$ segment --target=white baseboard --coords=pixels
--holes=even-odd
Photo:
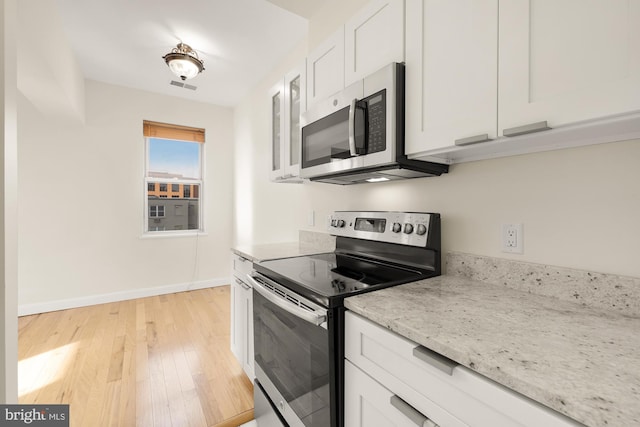
[[[208,280],[148,288],[142,288],[104,294],[38,303],[18,305],[18,316],[23,316],[80,307],[147,297],[186,291],[227,285],[231,283],[231,278],[221,278]]]

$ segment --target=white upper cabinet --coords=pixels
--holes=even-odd
[[[312,52],[307,56],[307,74],[308,78],[307,89],[307,101],[309,109],[317,102],[339,91],[344,88],[344,27],[342,27],[326,40]]]
[[[387,65],[392,62],[404,62],[404,0],[374,0],[349,20],[344,26],[345,86],[347,86]]]
[[[306,109],[306,69],[304,63],[288,73],[272,87],[269,93],[271,106],[270,135],[271,154],[270,159],[270,180],[280,182],[302,182],[299,177],[300,149],[300,116]]]
[[[554,1],[536,0],[501,0],[499,16],[500,27],[499,52],[499,125],[500,135],[506,129],[544,121],[551,127],[640,109],[640,0],[558,0]]]
[[[452,163],[637,138],[640,134],[640,0],[429,0],[406,0],[406,153],[410,158]]]
[[[358,80],[382,68],[392,62],[404,62],[404,16],[405,0],[374,0],[369,3],[312,52],[307,56],[307,106],[310,110],[317,102],[327,98]]]
[[[497,138],[497,108],[498,0],[431,0],[406,0],[406,128],[405,149],[407,154],[453,146],[466,143]]]

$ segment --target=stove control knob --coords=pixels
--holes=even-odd
[[[329,224],[333,227],[336,227],[336,221],[337,220],[333,219],[331,220],[331,224]]]
[[[345,225],[345,221],[343,220],[337,220],[337,222],[336,226],[339,228],[343,228]]]
[[[416,233],[419,235],[423,235],[426,234],[426,226],[423,224],[418,224],[416,229]]]
[[[406,223],[405,222],[404,228],[404,232],[405,234],[409,234],[413,233],[414,228],[412,224]]]
[[[395,233],[399,233],[401,231],[402,227],[400,223],[395,222],[392,226],[392,232]]]

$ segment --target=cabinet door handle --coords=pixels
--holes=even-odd
[[[464,138],[458,139],[455,140],[455,145],[458,146],[462,146],[474,144],[484,142],[491,141],[491,140],[488,136],[488,134],[482,134],[478,135]]]
[[[542,131],[548,130],[552,129],[548,126],[547,121],[538,122],[521,126],[505,129],[504,128],[503,135],[509,137],[532,133]]]
[[[390,396],[390,404],[414,423],[418,426],[423,427],[438,427],[438,425],[431,420],[402,399],[396,395]]]
[[[449,375],[453,375],[453,369],[458,366],[458,363],[446,357],[427,348],[423,346],[418,346],[413,349],[413,356],[427,363],[436,368]]]

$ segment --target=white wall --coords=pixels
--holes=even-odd
[[[448,174],[441,177],[343,187],[311,182],[303,185],[275,184],[267,182],[269,105],[267,91],[279,73],[284,73],[307,54],[299,49],[279,70],[252,93],[235,111],[236,130],[237,176],[242,175],[243,185],[235,191],[245,207],[237,217],[247,220],[236,223],[235,240],[240,243],[259,243],[296,240],[298,228],[325,232],[325,217],[334,210],[347,209],[408,210],[442,213],[443,251],[451,250],[640,277],[640,265],[637,261],[640,249],[640,169],[637,164],[640,154],[640,141],[631,141],[454,165]],[[311,19],[308,45],[311,50],[365,1],[357,0],[345,4],[330,0],[326,8]],[[524,225],[524,255],[505,254],[500,251],[500,224],[521,221]],[[311,210],[316,213],[316,226],[309,227],[306,220]],[[245,153],[253,153],[248,162],[244,163]],[[238,131],[239,123],[242,129],[241,138]]]
[[[354,186],[345,189],[350,195],[348,204],[335,208],[432,211],[442,213],[443,251],[450,250],[640,277],[640,265],[637,261],[640,250],[640,168],[636,167],[640,154],[640,140],[594,146],[454,165],[449,174],[436,178],[426,178],[390,183]],[[524,255],[502,254],[500,236],[501,223],[520,222],[524,224]],[[325,202],[330,200],[331,189],[325,188]]]
[[[85,302],[98,295],[120,293],[131,295],[133,291],[203,281],[224,281],[229,275],[229,249],[232,237],[232,220],[233,118],[231,109],[90,81],[86,81],[85,122],[59,121],[42,113],[24,97],[19,98],[19,213],[21,221],[19,235],[19,305],[28,306],[54,301],[80,299]],[[203,193],[206,234],[198,237],[154,238],[141,239],[143,229],[145,188],[143,178],[144,158],[143,119],[205,128],[205,184]]]
[[[18,8],[18,68],[18,89],[44,114],[58,120],[82,120],[84,115],[84,78],[66,37],[55,1],[47,0],[19,1]]]

